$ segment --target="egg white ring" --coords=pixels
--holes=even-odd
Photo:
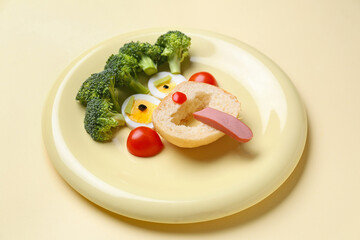
[[[124,117],[126,124],[129,128],[133,129],[137,127],[143,126],[151,128],[154,128],[153,123],[151,122],[147,124],[141,123],[136,122],[130,119],[125,111],[125,109],[129,101],[132,96],[134,97],[134,101],[137,100],[145,100],[156,105],[159,105],[160,102],[161,101],[156,98],[150,95],[142,94],[134,94],[125,99],[125,100],[122,105],[121,110],[122,114]]]
[[[158,72],[158,73],[154,75],[149,79],[148,84],[148,88],[153,96],[158,98],[161,99],[165,98],[167,95],[167,94],[160,91],[155,87],[154,82],[159,79],[163,78],[169,75],[171,76],[171,78],[170,83],[174,83],[177,85],[183,82],[188,80],[182,75],[180,74],[173,74],[169,72]]]

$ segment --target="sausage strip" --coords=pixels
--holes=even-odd
[[[208,108],[193,113],[194,118],[199,121],[212,127],[228,135],[236,140],[240,142],[248,142],[253,136],[251,129],[238,119],[231,115],[215,109],[207,107]]]

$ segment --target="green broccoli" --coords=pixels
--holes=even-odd
[[[137,41],[138,42],[132,42],[124,44],[124,46],[119,49],[119,52],[122,53],[129,55],[137,59],[138,63],[140,67],[147,75],[151,75],[156,73],[157,71],[157,64],[159,61],[161,57],[161,49],[160,47],[155,45],[151,45],[150,43],[145,43]]]
[[[114,131],[116,127],[124,125],[125,123],[123,115],[117,112],[113,111],[113,104],[107,100],[98,98],[93,98],[87,103],[84,122],[84,125],[87,132],[95,141],[101,141],[99,142],[107,141],[111,140],[113,136]]]
[[[120,107],[118,101],[118,89],[115,88],[115,79],[116,73],[112,69],[108,69],[98,73],[92,74],[89,78],[85,80],[82,85],[77,94],[76,98],[82,105],[86,106],[88,102],[92,99],[97,98],[107,99],[113,104],[116,111],[120,112]]]
[[[142,85],[139,81],[136,72],[140,69],[137,61],[134,57],[121,53],[115,55],[114,54],[109,57],[107,61],[104,69],[112,69],[116,74],[116,80],[115,87],[127,87],[136,92],[137,93],[141,93],[146,94],[149,92],[148,88]]]
[[[183,33],[179,31],[168,31],[168,32],[160,36],[157,40],[155,45],[159,46],[162,50],[162,56],[168,57],[167,59],[171,73],[177,74],[181,72],[181,63],[189,54],[188,50],[190,46],[191,42],[191,38],[187,36]]]

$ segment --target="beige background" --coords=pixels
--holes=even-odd
[[[360,0],[252,1],[159,1],[74,1],[2,0],[0,4],[0,97],[1,121],[0,198],[0,239],[360,239],[360,150],[360,4]],[[241,40],[256,48],[274,60],[290,77],[297,88],[307,108],[309,125],[308,140],[304,155],[295,171],[282,187],[265,200],[247,210],[229,217],[210,222],[185,225],[168,225],[149,223],[133,220],[104,211],[83,198],[68,186],[57,173],[46,155],[41,136],[41,120],[42,108],[48,92],[64,68],[76,57],[99,42],[122,33],[147,28],[166,26],[173,28],[180,26],[215,31]]]

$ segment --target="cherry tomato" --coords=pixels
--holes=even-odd
[[[184,93],[180,92],[175,92],[172,96],[172,100],[177,103],[180,104],[184,103],[187,99],[186,95]]]
[[[218,86],[218,84],[216,80],[210,73],[206,72],[199,72],[194,74],[190,77],[189,81],[199,82],[204,83],[210,84],[216,86]]]
[[[136,156],[141,157],[150,157],[155,155],[159,153],[163,148],[163,144],[157,132],[150,128],[142,126],[141,126],[132,130],[129,135],[127,141],[127,148],[130,153]]]

